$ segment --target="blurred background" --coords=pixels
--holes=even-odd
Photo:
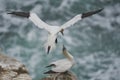
[[[120,0],[0,0],[0,52],[10,56],[14,57],[18,60],[24,63],[28,69],[31,76],[32,76],[33,80],[38,80],[41,78],[45,77],[46,75],[42,74],[46,71],[45,65],[46,66],[51,62],[65,57],[62,54],[62,45],[63,43],[66,47],[71,53],[75,58],[76,62],[76,65],[70,70],[72,71],[77,75],[78,79],[79,80],[120,80]],[[34,12],[44,21],[50,25],[61,25],[76,15],[80,13],[96,10],[102,8],[104,8],[104,10],[98,14],[95,15],[87,18],[78,22],[70,28],[65,30],[64,34],[66,35],[64,37],[60,35],[59,36],[58,41],[57,48],[54,50],[48,55],[45,51],[43,46],[46,41],[47,37],[47,32],[44,30],[42,30],[35,26],[32,22],[27,19],[25,19],[13,16],[6,14],[7,12],[12,11],[26,11]]]

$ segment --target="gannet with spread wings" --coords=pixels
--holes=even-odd
[[[59,32],[63,33],[61,34],[64,35],[63,32],[64,30],[74,24],[80,20],[82,20],[82,19],[97,13],[103,10],[101,9],[98,10],[92,11],[86,13],[80,14],[77,15],[70,20],[64,24],[60,26],[53,26],[49,25],[41,20],[35,13],[29,12],[15,12],[17,11],[10,12],[7,14],[12,14],[18,16],[27,18],[33,22],[36,26],[42,29],[44,29],[48,31],[49,32],[47,41],[45,45],[47,45],[45,47],[48,54],[54,47],[55,49],[55,46],[57,42],[57,36]]]

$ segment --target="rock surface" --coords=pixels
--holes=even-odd
[[[15,59],[12,58],[4,55],[2,54],[0,54],[0,80],[32,80],[32,79],[29,75],[27,70],[23,64]]]
[[[40,80],[77,80],[77,78],[74,73],[69,71],[70,72],[58,74],[51,74],[46,77]]]
[[[32,79],[29,75],[27,70],[24,65],[25,64],[23,64],[15,59],[4,55],[5,54],[0,54],[0,80],[32,80]],[[74,73],[69,71],[70,72],[58,74],[54,74],[46,75],[46,77],[39,80],[77,80],[77,79]]]

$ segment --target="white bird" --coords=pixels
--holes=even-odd
[[[17,11],[10,12],[7,14],[12,14],[18,16],[27,18],[32,21],[35,25],[42,29],[44,29],[48,31],[49,32],[47,42],[45,45],[47,45],[45,47],[48,54],[54,47],[55,49],[55,44],[57,44],[57,36],[60,31],[62,34],[63,35],[64,35],[63,32],[64,30],[65,29],[69,27],[74,24],[80,20],[82,20],[82,19],[97,13],[101,11],[102,11],[102,9],[98,9],[100,10],[97,10],[85,13],[81,14],[79,14],[74,17],[70,20],[64,24],[60,26],[53,26],[49,25],[41,20],[35,13],[29,12],[15,12]]]
[[[63,55],[67,58],[59,60],[58,60],[49,64],[47,67],[52,67],[52,69],[44,73],[45,74],[58,73],[63,73],[69,70],[74,64],[75,63],[74,58],[66,49],[63,45]]]

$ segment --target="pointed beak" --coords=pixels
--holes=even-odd
[[[63,29],[60,30],[60,31],[62,35],[64,35],[63,31],[65,30]]]
[[[51,47],[52,46],[48,46],[47,53],[48,55]]]

